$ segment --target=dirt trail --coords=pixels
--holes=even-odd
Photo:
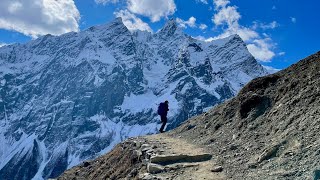
[[[176,153],[194,155],[204,153],[209,153],[204,149],[194,145],[187,142],[181,138],[175,138],[170,136],[166,134],[154,134],[156,135],[146,136],[144,137],[150,142],[155,144],[160,143],[167,147],[167,151],[165,152],[172,153]]]
[[[227,179],[223,172],[211,172],[214,171],[222,171],[218,169],[218,164],[215,163],[215,157],[210,158],[206,159],[201,158],[201,157],[210,155],[211,156],[207,150],[187,142],[181,138],[175,138],[170,136],[166,134],[158,134],[154,135],[145,137],[148,142],[153,145],[156,145],[158,149],[161,149],[161,154],[159,155],[164,157],[169,156],[169,157],[174,156],[187,155],[188,157],[182,160],[174,161],[170,161],[165,167],[181,167],[176,169],[162,172],[155,174],[154,177],[161,179],[165,179],[186,180],[184,179],[193,180],[218,180]],[[152,163],[152,157],[151,160]]]
[[[227,179],[222,168],[215,164],[216,157],[212,156],[207,150],[198,146],[189,143],[182,138],[175,138],[165,133],[155,135],[131,138],[119,144],[109,153],[94,160],[87,161],[67,171],[58,178],[58,180],[67,180],[71,179],[78,180],[114,179],[133,180],[222,180]]]

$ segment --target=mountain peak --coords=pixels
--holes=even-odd
[[[237,34],[232,35],[230,36],[230,40],[234,40],[236,41],[243,42],[244,43],[243,39]]]
[[[159,32],[159,34],[162,34],[164,36],[171,36],[176,33],[179,29],[180,30],[176,22],[172,17],[164,26]]]
[[[127,36],[131,36],[131,33],[127,27],[123,22],[121,17],[118,17],[107,23],[100,25],[93,26],[86,30],[84,31],[89,31],[91,32],[98,33],[100,37],[104,37],[109,35],[112,34],[116,36],[121,35]],[[79,33],[81,33],[80,31]]]
[[[121,17],[118,17],[116,18],[108,24],[111,26],[125,26],[126,27],[123,22]]]
[[[168,20],[164,26],[163,29],[165,28],[176,27],[177,27],[177,25],[176,21],[172,18]]]
[[[122,18],[120,17],[118,17],[114,19],[111,23],[123,23]]]

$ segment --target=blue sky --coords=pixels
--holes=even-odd
[[[186,33],[198,39],[208,41],[238,33],[246,43],[249,50],[262,64],[278,68],[284,68],[311,54],[320,50],[320,17],[319,13],[320,1],[316,0],[301,1],[295,0],[184,0],[22,0],[1,0],[0,9],[0,46],[15,43],[23,43],[48,33],[57,35],[72,31],[79,31],[95,25],[108,23],[116,17],[122,17],[124,24],[132,31],[139,29],[155,32],[161,28],[167,20],[173,18]]]

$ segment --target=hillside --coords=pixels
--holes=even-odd
[[[254,79],[244,87],[236,97],[217,106],[206,113],[193,117],[177,128],[167,133],[130,139],[116,146],[111,152],[92,161],[86,162],[65,172],[59,179],[128,179],[257,179],[320,179],[320,138],[320,52],[318,52],[277,73],[263,77]]]

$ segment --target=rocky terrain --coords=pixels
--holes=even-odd
[[[169,100],[169,120],[168,129],[174,128],[190,117],[200,114],[215,105],[219,104],[236,95],[245,84],[252,79],[269,73],[261,66],[247,50],[246,45],[238,35],[233,35],[224,39],[206,42],[195,39],[184,33],[173,20],[168,21],[164,27],[154,34],[140,31],[130,32],[120,18],[106,24],[92,27],[78,33],[72,32],[58,36],[47,35],[23,44],[14,44],[6,46],[0,48],[0,179],[44,179],[57,177],[65,170],[78,164],[87,159],[92,159],[109,151],[118,143],[130,137],[156,133],[160,122],[156,111],[158,103]]]
[[[69,170],[62,176],[58,178],[59,180],[76,179],[158,179],[210,179],[213,174],[207,172],[212,171],[221,172],[222,168],[218,165],[214,166],[214,160],[211,155],[204,149],[189,143],[180,138],[174,138],[165,134],[160,134],[143,137],[132,138],[116,146],[115,149],[105,156],[102,156],[93,161],[86,161],[81,165]],[[217,179],[225,179],[225,175],[222,173],[213,175]]]
[[[86,162],[65,172],[58,179],[183,179],[299,179],[320,179],[320,81],[320,52],[308,57],[280,72],[253,80],[244,87],[236,97],[221,104],[203,114],[193,117],[177,128],[167,133],[130,139],[118,145],[109,153],[95,160]]]

